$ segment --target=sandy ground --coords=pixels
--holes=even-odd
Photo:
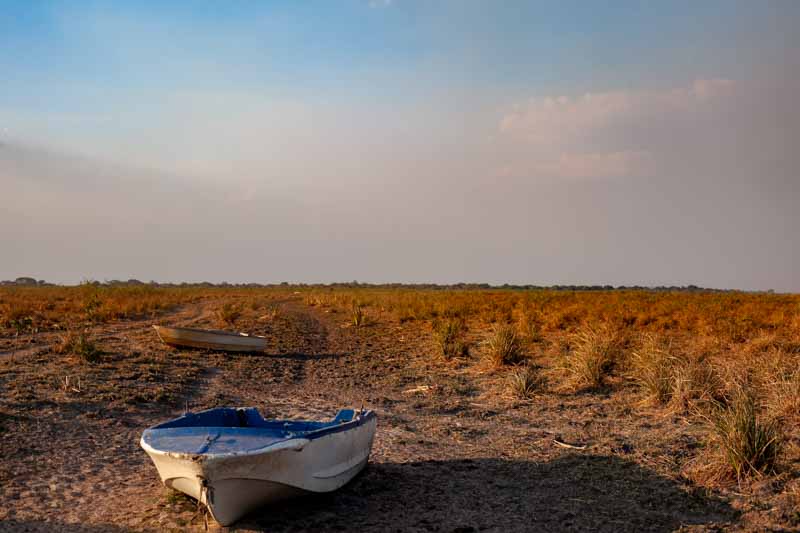
[[[331,417],[340,407],[365,405],[378,411],[379,427],[369,467],[350,484],[336,493],[299,499],[252,514],[231,529],[241,531],[351,530],[356,531],[547,531],[800,530],[800,516],[790,503],[772,502],[759,506],[757,498],[732,492],[721,494],[695,487],[681,477],[682,464],[699,453],[703,432],[685,419],[637,406],[633,391],[623,388],[606,393],[580,394],[547,393],[530,401],[516,401],[505,394],[506,372],[490,370],[477,355],[456,365],[437,359],[427,326],[413,322],[402,324],[381,318],[364,328],[350,327],[344,315],[307,307],[298,300],[281,301],[278,317],[245,316],[239,328],[269,337],[271,347],[266,355],[232,355],[170,349],[161,344],[146,320],[99,325],[92,331],[105,352],[100,363],[90,364],[53,351],[58,334],[44,333],[0,344],[0,531],[152,531],[204,529],[204,516],[189,499],[165,489],[137,441],[145,427],[180,414],[187,403],[191,411],[221,405],[255,405],[267,417]],[[216,327],[211,310],[216,302],[189,305],[157,319],[157,323]],[[586,449],[562,448],[553,442],[557,439]]]

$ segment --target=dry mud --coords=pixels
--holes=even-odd
[[[129,531],[204,530],[204,516],[190,499],[166,490],[137,441],[144,427],[180,414],[186,404],[192,411],[222,405],[255,405],[267,417],[330,417],[343,406],[368,406],[378,411],[379,427],[369,467],[338,493],[298,499],[253,513],[230,529],[238,531],[553,531],[798,530],[790,508],[760,508],[748,497],[715,493],[695,487],[681,477],[681,466],[698,452],[703,432],[685,419],[639,406],[626,388],[591,394],[562,394],[552,391],[525,403],[508,397],[503,386],[508,373],[489,369],[477,355],[456,364],[437,359],[428,328],[416,322],[401,324],[381,316],[364,328],[350,327],[344,314],[307,307],[298,300],[285,300],[276,317],[245,316],[238,327],[270,338],[270,349],[266,355],[235,355],[170,349],[161,344],[146,320],[97,325],[92,332],[105,354],[93,365],[53,351],[58,335],[50,332],[5,342],[0,363],[0,531]],[[158,323],[217,327],[211,311],[218,302],[205,301],[157,318]],[[556,440],[585,448],[567,448],[554,444]]]

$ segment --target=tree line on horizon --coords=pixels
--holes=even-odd
[[[165,283],[152,280],[146,282],[135,279],[107,281],[86,280],[80,284],[111,287],[145,286],[169,288],[278,288],[282,287],[347,289],[360,288],[385,289],[442,290],[543,290],[566,291],[623,291],[627,290],[665,292],[761,292],[759,291],[740,291],[736,289],[717,289],[701,287],[696,285],[673,286],[609,285],[561,285],[505,284],[495,285],[487,283],[470,283],[462,282],[450,284],[426,283],[368,283],[356,281],[327,283],[291,283],[286,281],[277,283],[230,283],[226,281],[215,283],[206,281],[196,282]],[[69,286],[36,279],[32,277],[19,277],[13,280],[0,280],[0,286],[20,286],[24,287],[47,286]],[[774,292],[771,290],[762,292]]]

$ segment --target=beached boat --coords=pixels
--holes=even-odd
[[[243,352],[257,352],[266,350],[266,339],[263,337],[250,335],[243,333],[176,327],[170,327],[153,325],[161,340],[165,343],[172,346],[200,348],[212,350]]]
[[[332,421],[265,420],[255,408],[217,408],[183,416],[144,430],[140,443],[153,461],[164,484],[189,495],[207,506],[212,516],[222,525],[228,525],[262,505],[304,493],[328,492],[340,488],[365,467],[371,450],[377,422],[375,413],[370,410],[342,409]]]

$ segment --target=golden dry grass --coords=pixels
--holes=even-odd
[[[553,389],[571,391],[637,386],[644,402],[699,422],[714,419],[707,429],[716,453],[707,456],[721,458],[735,478],[780,470],[781,448],[772,445],[786,436],[800,432],[800,310],[800,296],[730,292],[696,291],[657,292],[653,291],[455,290],[362,287],[303,288],[304,302],[327,309],[345,309],[355,301],[386,320],[430,322],[435,325],[435,339],[442,347],[442,339],[453,341],[457,335],[436,333],[444,323],[459,323],[463,329],[486,341],[483,353],[501,369],[504,363],[522,361],[523,347],[550,358],[548,375],[558,376]],[[517,369],[509,371],[508,386],[516,397],[528,397],[540,386],[539,374]],[[750,403],[737,399],[745,386]],[[763,447],[765,459],[756,456]]]
[[[511,393],[516,397],[520,399],[530,399],[542,391],[546,383],[546,380],[537,366],[529,364],[512,372],[509,378],[509,388]]]
[[[524,357],[522,346],[517,330],[513,325],[507,324],[495,324],[487,341],[488,357],[491,363],[496,367],[516,364],[522,361]]]
[[[755,294],[730,292],[582,291],[477,289],[470,290],[369,287],[332,287],[286,286],[265,288],[211,287],[168,288],[149,286],[120,287],[86,284],[76,287],[0,287],[0,331],[6,338],[47,330],[81,331],[87,325],[119,320],[147,318],[192,302],[210,301],[219,321],[228,326],[237,325],[242,312],[268,321],[277,318],[276,300],[292,298],[324,312],[336,313],[352,326],[384,322],[419,323],[419,330],[430,336],[431,352],[462,363],[470,356],[467,346],[480,346],[479,354],[495,362],[495,372],[509,374],[507,382],[523,398],[540,389],[542,375],[548,376],[548,389],[570,392],[603,388],[640,390],[639,399],[684,417],[706,417],[736,409],[736,391],[746,386],[753,400],[751,412],[756,420],[780,420],[776,430],[786,436],[800,432],[800,295]],[[543,367],[534,371],[505,368],[533,356]],[[64,350],[81,352],[83,346],[75,336]],[[781,467],[777,452],[766,471]],[[742,468],[739,475],[747,475],[752,469]]]
[[[56,286],[32,287],[0,287],[0,333],[4,330],[21,333],[74,328],[81,324],[102,323],[110,321],[153,317],[182,305],[204,300],[225,299],[217,311],[217,318],[224,324],[234,324],[246,304],[254,310],[266,307],[269,314],[270,302],[289,293],[288,289],[260,289],[205,287],[160,287],[147,285],[133,286],[109,286],[98,284],[86,283],[79,286],[68,287]]]

